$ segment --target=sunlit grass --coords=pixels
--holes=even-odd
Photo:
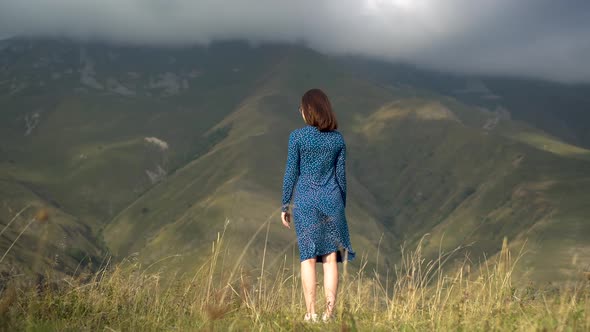
[[[563,142],[560,140],[549,136],[531,132],[520,132],[507,136],[515,140],[532,146],[538,149],[559,155],[569,157],[574,157],[586,160],[590,160],[590,150],[585,149],[580,147]]]
[[[513,256],[505,239],[500,254],[472,269],[466,261],[455,269],[445,268],[445,264],[459,252],[440,253],[436,260],[426,260],[422,255],[421,244],[411,250],[401,249],[399,263],[392,271],[366,270],[367,257],[360,258],[358,271],[352,272],[342,264],[336,318],[332,323],[306,324],[302,322],[305,310],[297,264],[287,264],[286,256],[278,269],[265,269],[266,250],[260,258],[260,271],[248,274],[240,265],[225,266],[224,228],[212,245],[207,261],[195,269],[190,276],[165,277],[150,266],[142,266],[133,256],[115,264],[106,258],[98,271],[57,280],[47,276],[46,281],[28,287],[9,284],[2,289],[0,300],[0,329],[17,330],[103,330],[127,331],[172,330],[314,330],[463,330],[467,331],[514,330],[590,330],[590,281],[585,279],[560,289],[520,288],[513,286],[512,273],[521,255]],[[268,232],[269,218],[256,232]],[[323,309],[323,297],[318,296],[319,311]]]

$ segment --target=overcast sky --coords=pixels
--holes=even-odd
[[[64,36],[88,39],[94,38],[128,42],[157,44],[202,43],[223,39],[245,39],[255,42],[273,41],[304,42],[318,51],[333,54],[361,54],[445,70],[476,73],[520,75],[570,82],[590,82],[590,0],[100,0],[0,0],[0,36]]]

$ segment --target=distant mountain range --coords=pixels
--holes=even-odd
[[[297,45],[271,44],[254,47],[240,41],[214,43],[208,47],[156,48],[54,40],[9,39],[0,43],[0,225],[3,229],[24,206],[31,205],[0,236],[0,255],[5,252],[29,222],[29,226],[0,265],[1,272],[40,273],[50,268],[62,274],[97,266],[107,254],[119,259],[132,255],[148,265],[166,258],[165,266],[187,272],[209,255],[212,243],[225,226],[229,261],[245,251],[243,265],[256,269],[265,246],[266,222],[270,220],[267,248],[268,262],[297,259],[294,232],[281,228],[278,213],[289,131],[304,125],[297,111],[300,97],[308,88],[321,87],[330,96],[350,152],[347,165],[349,188],[347,211],[352,242],[359,255],[353,269],[366,259],[369,265],[391,266],[397,262],[401,245],[414,246],[427,233],[425,253],[433,258],[440,250],[467,244],[473,261],[498,254],[504,236],[517,249],[527,241],[520,274],[533,281],[551,281],[572,278],[590,265],[590,115],[590,87],[506,78],[459,76],[359,58],[327,56]],[[44,223],[32,220],[39,209],[47,209],[50,218]]]

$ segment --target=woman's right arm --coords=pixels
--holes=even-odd
[[[288,150],[288,156],[285,171],[283,182],[282,207],[282,212],[288,211],[289,206],[294,187],[298,177],[299,173],[299,150],[295,136],[295,132],[291,132],[289,137]]]
[[[336,164],[336,178],[338,183],[340,187],[341,192],[344,206],[346,206],[347,187],[346,180],[346,146],[347,145],[343,144],[338,154]]]

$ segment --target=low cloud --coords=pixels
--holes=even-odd
[[[128,43],[172,45],[190,43],[206,44],[214,40],[245,39],[255,43],[274,41],[289,42],[302,42],[319,51],[331,54],[349,54],[362,55],[393,61],[402,61],[436,69],[467,73],[478,73],[533,77],[566,82],[590,82],[590,2],[582,0],[445,0],[314,0],[285,1],[269,0],[65,0],[0,0],[0,36],[62,36],[83,39],[97,39]]]

